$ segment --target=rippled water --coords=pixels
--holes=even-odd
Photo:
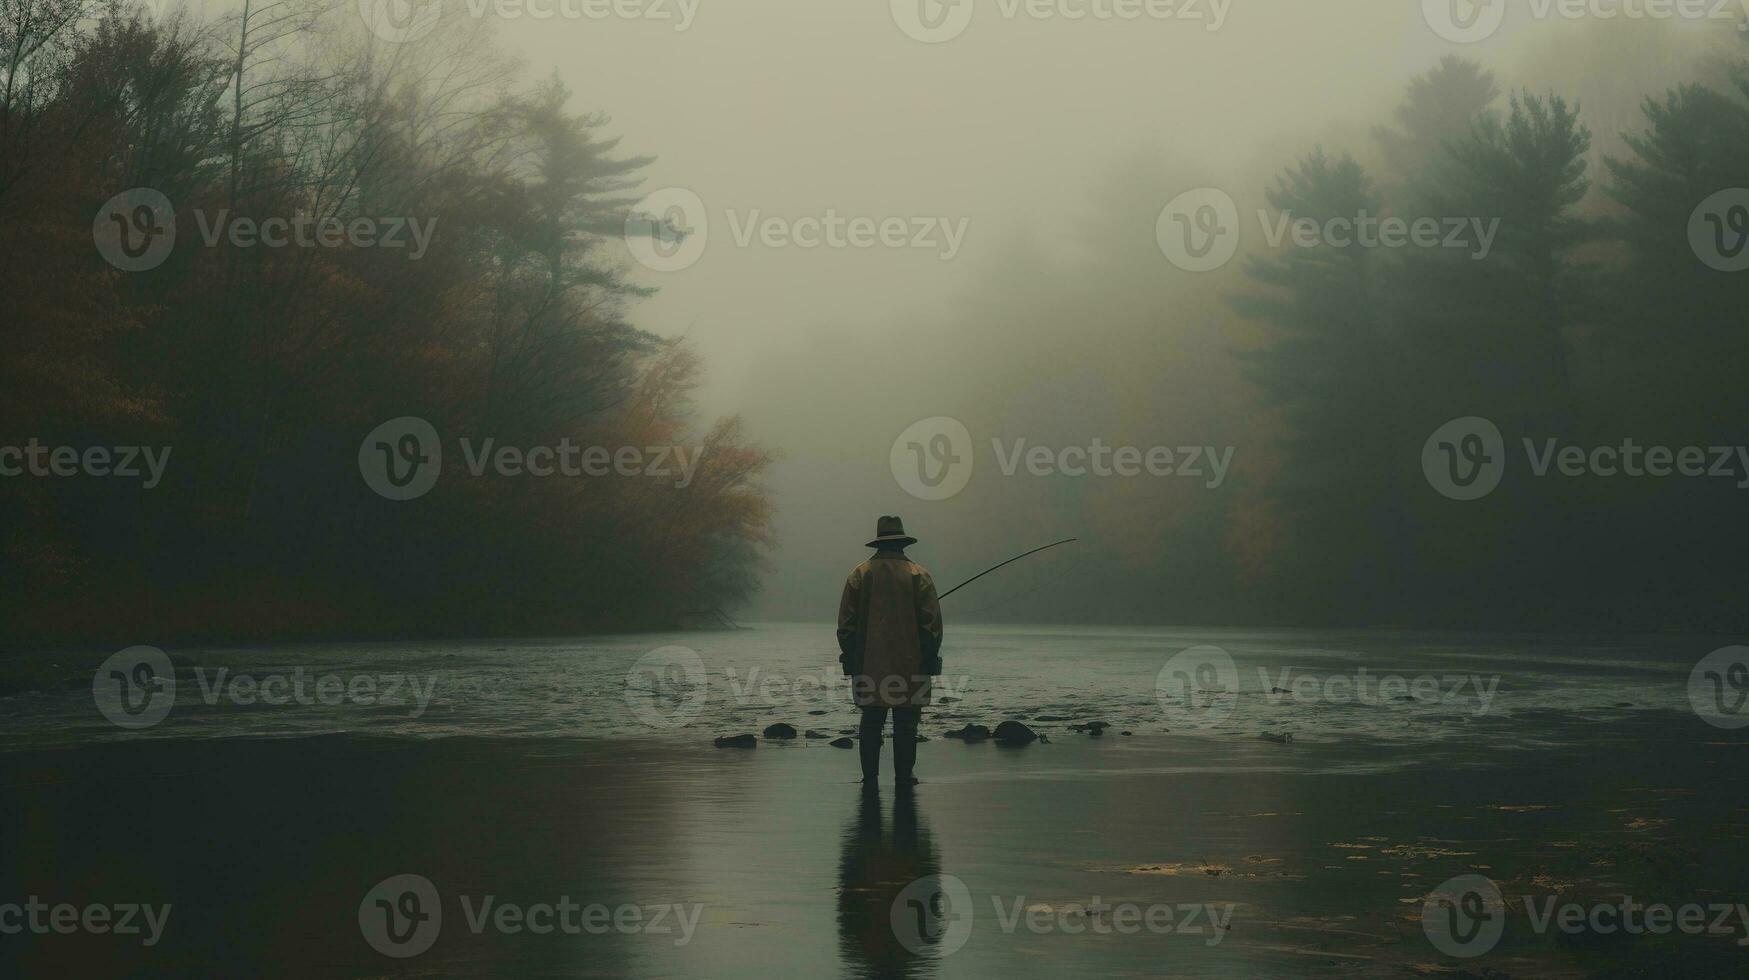
[[[1109,720],[1107,737],[1175,735],[1220,739],[1289,732],[1297,742],[1377,740],[1408,745],[1462,740],[1497,749],[1562,744],[1575,721],[1596,724],[1635,710],[1689,711],[1687,680],[1694,663],[1720,643],[1677,637],[1598,641],[1381,631],[1225,630],[960,626],[952,630],[944,652],[947,666],[922,729],[931,738],[962,724],[1018,719],[1061,739],[1074,721]],[[64,745],[122,738],[276,736],[347,733],[423,738],[454,736],[704,740],[781,721],[834,736],[854,723],[829,627],[813,624],[761,624],[735,631],[477,643],[303,644],[248,648],[170,649],[178,674],[173,706],[160,723],[133,732],[116,727],[97,710],[92,675],[108,653],[25,655],[7,667],[33,675],[37,689],[0,699],[0,733],[9,747]],[[1231,657],[1231,668],[1163,672],[1163,667],[1207,664],[1211,647]],[[1186,691],[1184,676],[1203,681]]]
[[[1629,711],[1687,711],[1689,669],[1715,645],[1694,638],[1588,642],[1407,632],[1134,628],[957,627],[944,650],[947,665],[922,731],[933,736],[961,725],[1018,719],[1061,738],[1070,724],[1099,718],[1112,724],[1108,737],[1165,733],[1220,740],[1287,732],[1298,742],[1366,739],[1419,742],[1465,739],[1500,748],[1560,743],[1563,719],[1597,721]],[[49,684],[5,699],[0,730],[9,746],[47,746],[131,737],[227,737],[351,732],[398,737],[585,737],[589,739],[702,739],[723,733],[756,732],[777,721],[834,735],[854,723],[829,627],[770,623],[706,634],[620,635],[571,641],[419,642],[174,650],[178,685],[169,715],[151,728],[124,733],[95,709],[91,677],[104,656],[34,655],[23,660]],[[1212,647],[1231,657],[1231,670],[1162,674],[1168,663],[1204,662]],[[1202,677],[1203,685],[1186,690],[1185,677]]]

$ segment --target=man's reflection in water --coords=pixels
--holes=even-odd
[[[915,795],[907,791],[894,794],[890,833],[883,827],[881,798],[875,792],[862,792],[854,820],[847,827],[842,839],[838,897],[838,920],[841,955],[850,976],[904,979],[931,974],[941,932],[934,921],[939,911],[928,906],[935,876],[940,873],[938,852],[925,825],[919,820]]]

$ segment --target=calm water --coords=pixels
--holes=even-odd
[[[923,731],[933,737],[962,724],[1018,719],[1060,739],[1073,721],[1111,721],[1109,737],[1173,735],[1227,740],[1289,731],[1297,742],[1381,740],[1404,745],[1461,741],[1479,747],[1521,749],[1560,745],[1569,722],[1595,722],[1646,709],[1689,712],[1687,678],[1696,661],[1724,641],[1679,636],[1610,641],[1376,631],[1214,630],[960,626],[951,632],[935,707],[926,714]],[[301,644],[251,648],[171,649],[178,679],[170,713],[152,727],[127,732],[106,720],[93,701],[92,676],[105,655],[43,654],[22,658],[40,688],[1,699],[0,741],[15,747],[51,747],[124,739],[272,737],[346,733],[417,739],[457,736],[707,741],[715,735],[757,731],[778,720],[833,735],[853,724],[830,630],[819,624],[759,624],[738,631],[479,643]]]

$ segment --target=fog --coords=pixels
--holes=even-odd
[[[1237,263],[1209,276],[1185,273],[1164,261],[1154,231],[1162,205],[1182,190],[1217,185],[1239,200],[1246,224],[1276,172],[1316,146],[1376,160],[1372,127],[1387,123],[1410,78],[1451,53],[1481,61],[1509,92],[1521,85],[1581,100],[1600,155],[1635,118],[1641,98],[1702,71],[1703,54],[1730,40],[1714,25],[1535,18],[1516,4],[1498,33],[1480,44],[1451,44],[1432,31],[1418,3],[1235,1],[1217,31],[1206,3],[1200,20],[1003,19],[995,2],[980,5],[964,34],[940,44],[907,37],[885,3],[830,5],[791,0],[716,5],[705,0],[687,30],[654,21],[505,21],[503,36],[538,65],[553,64],[586,104],[610,112],[628,151],[658,155],[645,186],[694,190],[710,214],[709,241],[696,265],[667,274],[638,270],[660,292],[633,313],[644,328],[689,338],[709,364],[700,404],[710,413],[741,413],[755,437],[783,454],[768,483],[776,506],[774,549],[752,617],[824,617],[877,514],[901,514],[944,586],[1022,549],[1073,534],[1083,542],[1049,559],[1054,571],[1016,569],[980,583],[967,606],[992,617],[1149,618],[1166,610],[1133,607],[1150,592],[1167,598],[1172,615],[1193,615],[1210,577],[1228,582],[1233,568],[1198,569],[1213,550],[1241,569],[1268,558],[1243,519],[1224,531],[1200,523],[1210,507],[1261,511],[1259,481],[1273,464],[1269,418],[1240,378],[1230,351],[1255,346],[1257,327],[1230,311],[1222,295],[1241,286]],[[1140,480],[1001,475],[990,439],[1035,443],[1233,446],[1235,472],[1218,491]],[[734,223],[755,215],[822,216],[964,219],[965,244],[948,260],[935,248],[803,248],[737,244]],[[947,415],[968,423],[978,468],[966,490],[948,501],[917,501],[899,488],[887,464],[892,441],[914,421]],[[1168,559],[1189,546],[1199,558],[1188,566]]]

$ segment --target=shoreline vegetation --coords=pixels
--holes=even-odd
[[[121,4],[87,19],[72,0],[27,0],[33,14],[14,25],[23,57],[0,62],[5,126],[0,127],[0,251],[7,278],[0,446],[43,447],[40,471],[61,447],[148,447],[153,478],[14,476],[0,482],[0,646],[600,631],[718,622],[752,591],[771,512],[759,484],[772,456],[748,440],[738,419],[701,420],[689,398],[701,365],[685,344],[632,327],[624,314],[648,290],[627,279],[621,238],[649,157],[623,155],[605,114],[578,110],[557,77],[532,84],[481,23],[457,24],[416,45],[373,40],[352,6],[290,5],[203,20]],[[387,499],[360,476],[376,427],[407,416],[425,421],[439,438],[441,476],[418,500]],[[585,478],[535,478],[542,446],[597,452],[628,450],[685,463],[684,479],[612,471]],[[94,242],[94,222],[120,193],[124,264],[138,251],[157,264],[123,271]],[[126,207],[147,191],[170,203],[170,215]],[[299,233],[296,247],[266,247],[276,221]],[[379,224],[383,238],[307,232]],[[509,447],[481,470],[467,446]],[[420,236],[410,249],[385,241],[407,226]]]

